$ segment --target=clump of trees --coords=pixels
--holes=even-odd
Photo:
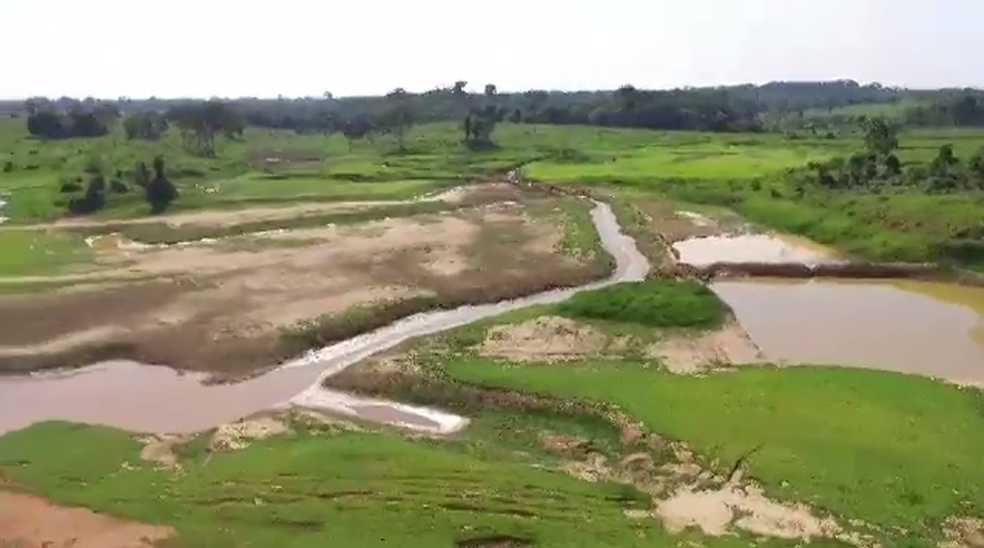
[[[814,162],[809,165],[808,182],[829,190],[854,190],[879,192],[884,189],[899,188],[919,188],[930,193],[945,193],[966,190],[984,190],[984,148],[964,162],[956,156],[952,145],[947,144],[940,147],[935,158],[928,164],[913,164],[905,167],[895,154],[899,144],[897,127],[882,118],[863,118],[860,123],[864,138],[865,148],[846,158],[839,158],[826,162]]]
[[[131,189],[124,180],[126,176],[122,170],[117,170],[107,181],[106,170],[98,159],[93,159],[85,169],[87,181],[83,188],[83,177],[72,177],[63,179],[59,192],[70,195],[66,203],[68,211],[76,216],[94,213],[106,207],[112,194],[127,194]],[[143,189],[146,200],[155,214],[165,211],[179,196],[177,188],[167,177],[164,158],[158,155],[153,162],[153,173],[144,162],[137,162],[132,175],[134,184]]]
[[[245,127],[245,120],[232,105],[223,101],[211,100],[206,102],[190,102],[177,105],[168,110],[166,117],[176,125],[181,133],[184,148],[189,152],[200,156],[211,157],[216,156],[215,143],[215,135],[222,134],[231,139],[241,138]]]
[[[45,139],[64,139],[80,137],[97,137],[106,135],[110,132],[113,116],[96,112],[80,110],[75,110],[65,113],[49,110],[42,110],[29,115],[27,119],[28,132],[33,136]]]
[[[925,126],[931,126],[984,127],[984,93],[977,91],[968,91],[958,95],[941,99],[928,104],[914,107],[906,111],[906,122],[912,125]]]
[[[384,110],[377,118],[375,126],[383,133],[391,133],[396,137],[401,151],[406,151],[406,136],[416,122],[416,113],[413,102],[413,97],[402,88],[397,88],[385,96],[387,104]]]
[[[136,112],[125,117],[123,121],[124,130],[128,140],[138,139],[152,141],[157,141],[168,130],[169,126],[167,118],[163,115],[157,112]]]

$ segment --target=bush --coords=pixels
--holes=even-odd
[[[10,161],[5,161],[3,165],[3,172],[6,173],[13,171],[14,166],[12,162]]]
[[[110,181],[110,190],[115,193],[120,194],[126,194],[129,190],[125,183],[118,179],[114,179]]]
[[[678,327],[713,328],[722,325],[729,313],[728,307],[707,287],[696,282],[667,279],[655,279],[642,282],[624,283],[597,290],[578,293],[570,299],[558,305],[558,312],[566,317],[606,320],[635,323],[653,327]]]
[[[170,203],[178,197],[178,191],[171,181],[166,178],[164,157],[158,156],[153,163],[155,174],[154,178],[146,185],[146,198],[152,209],[152,213],[158,214],[166,210]]]
[[[105,180],[101,174],[94,174],[90,180],[83,196],[73,198],[69,201],[68,206],[69,211],[74,214],[86,214],[93,213],[103,208],[106,202],[105,197]]]

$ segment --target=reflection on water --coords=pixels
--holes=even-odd
[[[717,282],[710,287],[732,307],[741,324],[770,358],[796,363],[855,365],[932,376],[959,382],[984,383],[984,288],[911,281],[795,281],[761,280],[757,281]]]
[[[673,244],[674,249],[679,253],[680,262],[696,266],[705,266],[716,262],[733,263],[793,263],[816,264],[826,262],[835,262],[838,258],[836,251],[804,238],[788,235],[747,234],[732,236],[716,236],[687,239]]]

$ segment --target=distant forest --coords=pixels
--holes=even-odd
[[[465,139],[479,144],[487,139],[497,122],[592,125],[610,127],[731,132],[822,130],[856,125],[866,105],[885,105],[898,125],[947,126],[984,126],[984,91],[973,89],[918,91],[872,84],[862,85],[850,79],[824,82],[777,82],[765,84],[666,90],[642,90],[627,84],[616,90],[575,92],[534,90],[517,93],[500,93],[494,84],[485,84],[480,92],[468,92],[466,81],[420,93],[410,93],[399,87],[383,97],[335,97],[327,92],[318,97],[264,99],[246,98],[201,100],[120,98],[116,100],[31,98],[26,101],[0,102],[0,115],[26,118],[31,134],[47,139],[93,136],[108,132],[114,117],[127,116],[127,135],[131,138],[155,138],[172,123],[198,136],[198,145],[207,152],[213,133],[240,134],[244,126],[295,130],[299,132],[342,132],[355,139],[374,132],[403,134],[414,124],[437,121],[463,122]]]

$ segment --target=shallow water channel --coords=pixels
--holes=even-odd
[[[204,430],[266,409],[294,404],[432,432],[452,432],[468,424],[466,419],[440,411],[350,395],[322,388],[321,383],[325,378],[371,355],[393,347],[411,338],[435,333],[531,305],[560,302],[578,291],[644,278],[649,266],[631,238],[624,236],[610,207],[603,203],[596,203],[591,215],[603,245],[616,260],[617,267],[611,278],[578,288],[550,291],[515,300],[414,315],[377,330],[310,353],[254,379],[230,385],[204,385],[202,375],[179,373],[169,368],[125,362],[103,363],[68,372],[38,375],[0,378],[0,434],[41,421],[58,419],[109,425],[135,431],[184,433]]]

